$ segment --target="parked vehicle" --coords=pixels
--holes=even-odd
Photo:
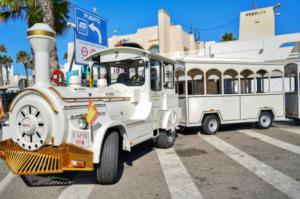
[[[153,139],[158,148],[168,148],[173,146],[175,139],[175,129],[178,125],[181,112],[178,106],[178,97],[175,93],[174,80],[174,61],[158,55],[139,49],[125,47],[108,49],[96,53],[88,58],[91,62],[90,67],[98,69],[100,78],[97,82],[98,88],[81,87],[77,78],[70,78],[70,87],[55,87],[50,85],[49,62],[50,49],[55,41],[55,33],[46,24],[35,24],[28,32],[28,36],[35,54],[35,64],[36,84],[23,90],[16,97],[10,105],[9,116],[4,120],[6,125],[3,129],[3,140],[0,144],[0,155],[5,161],[13,172],[20,175],[59,173],[66,171],[90,171],[96,169],[98,183],[105,184],[115,183],[118,179],[119,158],[120,150],[130,151],[132,147],[145,141]],[[93,126],[87,124],[86,118],[89,102],[93,102],[99,112],[99,116]]]
[[[180,125],[189,127],[202,126],[204,134],[215,134],[221,125],[248,122],[256,122],[259,128],[266,129],[272,125],[273,120],[285,119],[284,79],[284,70],[282,64],[278,64],[259,62],[240,60],[212,59],[197,59],[185,58],[182,64],[176,68],[176,90],[179,95],[179,103],[183,115],[180,121]]]

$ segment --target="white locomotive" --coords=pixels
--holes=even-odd
[[[106,77],[98,80],[99,88],[73,87],[55,87],[50,85],[49,58],[50,51],[55,41],[55,32],[44,24],[37,24],[28,30],[27,34],[35,54],[35,66],[36,82],[34,86],[25,89],[17,95],[10,105],[9,113],[3,124],[3,134],[0,146],[0,155],[14,173],[21,175],[59,173],[70,170],[83,171],[90,171],[96,168],[97,172],[97,182],[104,184],[111,184],[117,181],[119,154],[120,150],[130,151],[133,146],[150,139],[154,139],[157,147],[166,148],[172,147],[175,139],[175,129],[182,114],[178,106],[178,97],[175,93],[174,78],[174,61],[158,55],[138,49],[128,48],[114,48],[97,52],[88,58],[91,62],[90,67],[98,69],[99,77]],[[88,125],[85,118],[87,113],[89,100],[93,101],[100,114],[93,126]]]

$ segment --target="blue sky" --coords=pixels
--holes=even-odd
[[[168,11],[174,24],[181,24],[187,27],[192,26],[201,30],[201,40],[206,41],[214,40],[219,41],[224,32],[233,32],[236,37],[238,37],[239,21],[239,12],[252,9],[254,4],[252,0],[160,0],[101,0],[71,0],[72,5],[78,6],[91,11],[95,6],[98,14],[108,19],[108,36],[113,35],[114,30],[118,30],[118,34],[123,34],[134,33],[138,28],[157,25],[157,10],[164,9]],[[300,6],[300,0],[256,0],[257,7],[260,8],[274,5],[281,1],[282,7],[276,11],[281,13],[281,16],[276,18],[276,34],[284,34],[300,32],[300,20],[299,16]],[[8,50],[8,54],[14,58],[17,52],[24,49],[30,52],[30,47],[26,37],[26,31],[27,27],[26,22],[19,20],[12,20],[6,23],[0,23],[0,44],[5,44]],[[67,50],[67,43],[73,40],[73,30],[66,30],[64,35],[57,38],[57,42],[60,64],[64,63],[63,55]],[[14,63],[15,67],[15,73],[24,74],[24,69],[22,65]],[[225,24],[229,24],[221,28],[206,30],[215,27],[219,27]],[[70,13],[71,21],[73,20],[73,8]]]

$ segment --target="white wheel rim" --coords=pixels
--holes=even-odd
[[[36,150],[42,146],[44,144],[46,137],[44,130],[45,126],[44,118],[43,118],[42,114],[38,108],[32,105],[26,105],[21,108],[18,112],[17,117],[18,134],[17,135],[17,143],[23,148],[27,150]]]
[[[209,121],[208,124],[208,128],[210,132],[214,132],[217,131],[218,125],[218,121],[215,119],[213,119]]]
[[[269,126],[271,122],[271,118],[267,115],[262,115],[261,119],[260,120],[261,125],[264,127],[268,127]]]

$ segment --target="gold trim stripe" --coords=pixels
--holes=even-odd
[[[47,36],[55,38],[56,36],[57,35],[53,32],[42,30],[31,30],[27,32],[27,36],[39,36],[37,35],[42,36]]]
[[[9,112],[12,112],[12,109],[14,105],[16,100],[17,100],[17,97],[21,94],[25,92],[29,92],[30,91],[37,94],[38,95],[39,95],[48,102],[48,103],[53,111],[53,112],[57,114],[58,112],[51,101],[48,96],[47,96],[43,93],[38,90],[31,88],[27,88],[18,93],[12,101],[10,105],[9,106]]]
[[[83,97],[73,98],[63,97],[59,91],[53,87],[49,87],[49,90],[51,90],[60,98],[64,101],[79,101],[92,99],[91,100],[109,101],[128,101],[131,99],[128,97],[116,97],[112,96],[98,97]]]

